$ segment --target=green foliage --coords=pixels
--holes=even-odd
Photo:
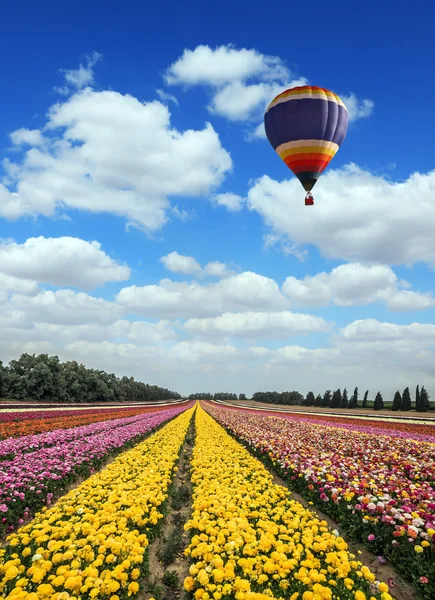
[[[400,392],[401,391],[396,391],[393,401],[392,408],[393,411],[398,411],[401,409],[402,399]]]
[[[406,387],[404,391],[402,396],[402,400],[400,410],[405,411],[411,410],[412,406],[412,404],[410,394],[409,387]]]
[[[341,400],[341,407],[344,408],[348,408],[349,402],[347,389],[345,388],[344,388]]]
[[[136,381],[133,377],[124,377],[120,378],[101,370],[89,369],[73,360],[61,364],[58,357],[45,354],[35,355],[24,353],[19,359],[10,361],[9,365],[5,368],[0,361],[0,396],[19,400],[28,399],[45,402],[69,402],[74,403],[155,401],[181,398],[180,394],[166,389]]]
[[[417,385],[416,388],[415,403],[415,407],[416,411],[421,411],[420,402],[420,396],[419,385]]]
[[[313,392],[311,391],[309,391],[304,402],[304,405],[307,406],[314,406],[315,404],[316,399]]]
[[[340,408],[342,404],[342,394],[340,389],[334,391],[330,405],[331,408]]]
[[[374,409],[377,410],[381,410],[384,408],[384,404],[382,395],[379,391],[376,395],[374,403]]]
[[[358,408],[358,387],[355,387],[354,393],[353,394],[349,402],[349,408]]]
[[[365,393],[362,404],[362,408],[367,408],[368,399],[368,395],[369,391],[367,390]]]
[[[420,394],[419,411],[421,412],[425,412],[430,410],[430,399],[429,395],[424,386],[421,389]]]
[[[275,391],[273,392],[257,392],[252,396],[252,400],[265,403],[285,405],[303,405],[305,399],[303,395],[297,391],[285,392],[280,393]]]
[[[176,571],[172,571],[166,570],[168,571],[165,571],[162,577],[162,582],[167,586],[173,588],[178,587],[180,583],[179,578],[179,577]]]
[[[327,390],[324,395],[322,399],[321,406],[324,407],[330,407],[331,405],[332,397],[331,390]]]

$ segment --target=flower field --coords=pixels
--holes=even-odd
[[[389,600],[396,597],[393,589],[352,553],[345,538],[312,510],[293,499],[289,488],[273,483],[273,468],[308,501],[317,505],[338,522],[340,531],[361,538],[374,553],[394,562],[415,583],[415,599],[433,600],[435,519],[433,443],[412,436],[431,436],[431,431],[420,432],[374,426],[304,419],[301,415],[271,416],[211,405],[187,403],[93,422],[0,441],[0,531],[8,536],[0,548],[0,600],[130,600],[164,600],[165,595],[151,584],[150,546],[161,534],[177,477],[191,482],[193,495],[186,496],[184,523],[185,546],[176,558],[181,578],[165,574],[172,593],[196,600]],[[189,430],[190,449],[187,459],[181,450]],[[188,464],[177,474],[177,464]]]
[[[308,500],[312,501],[333,518],[348,532],[365,543],[376,554],[391,560],[404,575],[413,580],[416,587],[425,598],[435,598],[435,570],[434,553],[435,531],[435,444],[400,437],[392,430],[390,435],[373,431],[369,425],[365,431],[341,426],[313,423],[297,418],[246,414],[241,411],[218,408],[208,405],[207,410],[215,418],[288,481],[291,486]]]
[[[49,505],[78,477],[87,477],[115,452],[138,441],[162,423],[182,412],[183,408],[178,407],[170,410],[151,412],[135,417],[85,426],[74,429],[61,430],[37,436],[0,441],[0,459],[8,455],[10,460],[0,460],[0,535],[13,530],[44,506]]]
[[[4,598],[50,599],[65,600],[69,598],[126,598],[138,592],[140,579],[146,566],[145,555],[151,532],[164,515],[158,510],[166,500],[175,465],[194,410],[190,408],[146,440],[120,456],[101,472],[94,475],[64,497],[52,508],[43,510],[32,522],[10,536],[6,548],[0,551],[1,561],[1,575],[0,592]]]
[[[72,409],[62,409],[46,412],[40,410],[23,412],[18,409],[10,412],[0,413],[0,439],[30,435],[53,431],[53,430],[70,428],[102,421],[122,418],[159,410],[164,410],[168,407],[138,408],[123,408],[109,409],[105,408],[99,409],[98,408],[84,409],[79,411]]]

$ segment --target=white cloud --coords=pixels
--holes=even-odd
[[[165,80],[168,85],[203,86],[210,88],[212,95],[208,108],[210,112],[227,118],[232,121],[258,120],[269,103],[276,95],[291,87],[308,84],[308,80],[303,77],[296,77],[279,57],[265,55],[254,49],[238,48],[232,45],[220,46],[214,48],[204,45],[199,45],[193,50],[185,49],[182,55],[166,71]],[[373,110],[374,102],[368,99],[359,100],[353,93],[342,98],[349,103],[349,119],[354,120],[369,116]],[[264,127],[261,122],[247,138],[265,138]]]
[[[160,99],[164,102],[172,102],[177,105],[179,104],[177,98],[173,95],[169,93],[168,93],[161,89],[157,89],[156,92]]]
[[[435,325],[431,324],[424,324],[415,322],[408,325],[402,325],[385,322],[380,322],[375,319],[361,319],[353,322],[342,329],[339,338],[344,341],[361,342],[385,342],[410,340],[420,342],[424,341],[428,342],[435,343]]]
[[[35,322],[71,325],[93,323],[108,325],[116,321],[123,314],[120,306],[101,298],[94,297],[82,292],[76,293],[71,290],[41,290],[36,296],[26,296],[19,294],[13,294],[9,301],[9,305],[15,310],[24,313],[27,318]]]
[[[95,51],[91,55],[87,56],[85,66],[81,63],[78,69],[70,69],[72,70],[61,69],[60,71],[64,76],[66,82],[74,88],[79,90],[92,84],[94,80],[94,72],[93,68],[97,63],[103,59],[103,55]],[[61,88],[54,88],[57,92],[65,95],[69,90],[68,86]]]
[[[435,306],[435,298],[428,294],[399,290],[400,282],[391,268],[386,265],[366,265],[355,263],[348,263],[336,267],[329,273],[324,272],[300,279],[291,276],[286,279],[283,285],[282,290],[296,306],[325,306],[331,303],[341,306],[349,306],[362,305],[380,302],[385,302],[390,310],[404,311],[409,310],[416,310]]]
[[[218,47],[214,50],[208,46],[200,45],[193,50],[185,49],[182,56],[168,68],[165,77],[167,83],[171,85],[179,84],[194,85],[204,84],[216,86],[247,79],[256,76],[263,76],[269,79],[277,79],[285,77],[288,72],[280,59],[276,57],[264,55],[253,49],[238,49],[230,45]]]
[[[45,129],[44,142],[47,148],[30,147],[21,163],[5,162],[5,167],[11,190],[0,183],[0,216],[13,219],[26,215],[54,216],[56,212],[71,208],[99,213],[110,213],[126,218],[130,224],[150,232],[159,229],[167,220],[167,212],[170,208],[169,196],[206,196],[218,186],[232,167],[231,157],[221,145],[218,135],[209,123],[201,130],[180,132],[170,127],[170,115],[167,107],[156,101],[144,104],[135,98],[112,91],[95,92],[88,87],[66,100],[51,107]]]
[[[28,145],[37,147],[43,145],[44,139],[41,131],[36,129],[32,130],[22,128],[13,132],[10,136],[12,143],[17,146],[24,145]]]
[[[281,293],[276,281],[251,272],[246,272],[223,279],[216,283],[202,285],[196,282],[187,283],[183,282],[177,283],[166,279],[160,281],[159,285],[150,285],[141,287],[133,286],[123,288],[118,294],[116,300],[125,310],[148,316],[168,318],[182,318],[216,316],[225,312],[279,310],[288,308],[289,302]]]
[[[345,104],[348,111],[348,116],[349,122],[355,121],[359,119],[368,117],[372,114],[374,107],[374,102],[369,99],[358,99],[353,93],[349,95],[342,95],[341,98]]]
[[[226,264],[219,261],[211,261],[204,266],[204,271],[207,275],[219,278],[220,279],[230,277],[236,274],[234,270],[230,269]]]
[[[415,173],[403,182],[393,182],[364,170],[354,165],[348,165],[342,169],[328,171],[319,181],[314,191],[315,205],[310,211],[303,204],[304,192],[298,180],[294,179],[277,182],[266,175],[255,181],[248,193],[248,207],[258,212],[269,226],[276,239],[282,237],[301,247],[308,245],[315,245],[324,257],[350,261],[377,262],[385,264],[408,265],[423,262],[435,265],[435,205],[432,200],[435,196],[435,171],[425,174]]]
[[[217,194],[213,197],[213,201],[217,204],[226,208],[231,212],[236,212],[241,211],[246,201],[246,199],[238,195],[233,193],[228,192],[226,193]]]
[[[202,272],[202,268],[195,258],[188,256],[180,255],[178,252],[174,251],[163,257],[160,260],[168,270],[176,273],[191,274],[197,274]]]
[[[206,275],[217,277],[221,279],[234,275],[236,273],[226,265],[218,261],[214,261],[207,263],[203,268],[194,257],[190,256],[180,255],[178,252],[174,251],[160,258],[160,262],[169,270],[176,273],[180,273],[188,275],[195,275],[199,277],[202,277]]]
[[[57,285],[71,285],[88,289],[95,288],[109,281],[123,281],[129,279],[131,273],[128,267],[120,264],[106,254],[101,248],[101,244],[95,241],[90,242],[77,238],[67,236],[56,238],[46,238],[42,236],[35,238],[28,238],[22,245],[10,240],[0,240],[0,273],[20,279],[28,280]],[[13,291],[21,291],[15,287]]]
[[[185,328],[188,332],[206,337],[230,337],[282,339],[294,335],[302,335],[315,332],[326,332],[331,330],[331,324],[319,317],[287,311],[275,312],[248,312],[239,313],[226,313],[214,318],[196,318],[188,320],[185,324]]]

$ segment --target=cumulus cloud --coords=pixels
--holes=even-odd
[[[324,272],[300,279],[291,276],[286,278],[282,288],[284,293],[291,299],[293,304],[304,306],[325,306],[331,303],[341,306],[349,306],[362,305],[380,302],[385,302],[390,310],[403,311],[424,309],[435,305],[435,298],[430,294],[422,294],[417,292],[399,290],[401,283],[391,268],[386,265],[367,265],[356,263],[348,263],[336,267],[329,273]]]
[[[228,192],[226,193],[217,194],[213,197],[213,201],[218,205],[223,206],[231,212],[236,212],[241,211],[246,201],[246,199],[238,195],[233,193]]]
[[[68,86],[54,88],[54,90],[62,95],[66,95],[71,91],[69,86],[78,90],[90,85],[94,82],[94,66],[103,59],[103,55],[95,51],[90,55],[86,56],[85,60],[85,64],[81,63],[78,69],[61,69],[60,71],[63,75]]]
[[[135,286],[125,287],[117,294],[116,301],[124,310],[149,316],[167,318],[182,318],[216,316],[225,312],[276,310],[288,308],[289,302],[281,292],[277,283],[272,279],[250,272],[244,272],[224,279],[216,283],[202,285],[196,282],[187,283],[183,282],[178,283],[167,279],[160,281],[159,285],[150,285],[141,287]]]
[[[207,263],[203,268],[194,257],[190,256],[180,255],[178,252],[174,251],[160,258],[160,262],[169,270],[176,273],[180,273],[188,275],[195,275],[201,277],[207,275],[217,277],[221,279],[235,274],[235,272],[226,265],[218,261],[214,261]]]
[[[248,193],[248,207],[261,215],[276,239],[283,238],[302,248],[308,245],[315,245],[324,257],[344,260],[409,266],[419,262],[435,265],[435,206],[432,200],[435,195],[435,170],[426,174],[416,173],[403,182],[393,182],[350,164],[341,169],[328,171],[322,177],[315,189],[316,204],[313,212],[307,210],[303,203],[303,191],[298,180],[294,179],[278,182],[265,175],[254,182]]]
[[[118,319],[122,313],[121,307],[105,299],[94,297],[82,292],[76,293],[71,290],[42,290],[35,296],[25,296],[21,294],[13,294],[8,302],[11,308],[24,314],[33,322],[71,325],[86,324],[94,324],[109,325]]]
[[[188,320],[185,324],[185,329],[191,333],[200,335],[204,337],[230,337],[283,339],[293,335],[301,335],[316,332],[328,332],[333,326],[322,318],[310,315],[294,313],[289,311],[273,312],[252,312],[248,311],[241,313],[226,313],[214,318],[195,318]]]
[[[219,115],[236,122],[259,120],[270,101],[278,94],[288,88],[309,83],[305,77],[297,77],[290,71],[281,58],[263,54],[254,49],[238,48],[233,45],[222,45],[215,48],[205,45],[199,45],[193,50],[185,49],[183,53],[167,70],[164,77],[167,85],[207,86],[212,94],[207,108],[211,113]],[[349,119],[354,120],[369,116],[373,109],[374,103],[368,99],[359,100],[353,93],[344,97],[349,104]],[[248,139],[265,137],[264,128],[261,122],[249,135]]]
[[[109,281],[123,281],[129,279],[131,273],[128,267],[119,263],[107,255],[101,248],[101,244],[96,241],[89,242],[78,238],[65,236],[57,238],[46,238],[41,236],[36,238],[28,238],[24,243],[20,244],[12,240],[0,240],[0,273],[15,278],[57,285],[70,285],[90,289],[95,288]],[[22,291],[15,286],[11,291]]]
[[[43,135],[41,131],[36,129],[32,130],[24,128],[21,128],[11,133],[10,136],[12,142],[15,146],[28,145],[36,147],[43,145],[44,141]]]
[[[98,92],[86,88],[50,108],[45,128],[42,147],[40,138],[26,152],[21,162],[5,161],[6,178],[0,186],[0,217],[15,219],[25,215],[39,215],[52,216],[69,208],[98,213],[109,213],[123,217],[131,224],[149,233],[158,229],[168,220],[167,213],[171,209],[169,197],[183,196],[206,196],[218,187],[232,167],[231,157],[221,144],[217,133],[208,122],[202,130],[178,131],[171,127],[169,109],[158,101],[143,103],[131,96],[111,91]],[[23,133],[12,132],[12,139],[23,140]],[[27,133],[27,143],[32,142]]]

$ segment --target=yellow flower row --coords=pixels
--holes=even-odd
[[[138,580],[145,567],[144,557],[149,540],[147,534],[163,516],[159,509],[166,499],[181,447],[187,432],[194,409],[189,409],[136,447],[122,454],[103,470],[89,478],[77,488],[66,495],[53,507],[38,514],[33,521],[8,537],[8,544],[0,553],[0,600],[81,600],[92,598],[119,600],[136,594],[139,589]]]
[[[321,520],[299,503],[290,499],[290,492],[282,486],[273,484],[272,477],[262,464],[230,436],[199,407],[196,414],[196,439],[192,461],[192,480],[194,487],[192,517],[184,527],[194,535],[185,553],[191,557],[190,576],[185,579],[184,588],[198,600],[233,598],[240,600],[269,600],[273,598],[298,600],[360,600],[374,599],[391,600],[386,583],[375,583],[375,575],[351,554],[345,541],[329,529],[326,522]]]

